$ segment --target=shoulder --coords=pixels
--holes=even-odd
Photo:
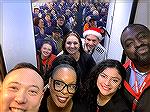
[[[95,63],[94,59],[93,59],[92,55],[85,52],[83,52],[82,54],[81,52],[81,57],[79,57],[83,60],[85,60],[85,62]]]
[[[116,112],[131,112],[127,104],[126,100],[123,95],[119,92],[117,92],[112,98],[112,100],[111,98],[113,110],[116,110]]]
[[[53,54],[51,54],[51,57],[49,57],[55,59],[57,56]]]

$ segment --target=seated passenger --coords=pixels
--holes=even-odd
[[[41,112],[73,112],[75,108],[75,106],[72,99],[76,92],[78,87],[80,87],[80,83],[79,74],[80,73],[78,68],[79,68],[77,63],[76,62],[72,57],[65,55],[59,55],[55,60],[52,65],[52,69],[50,70],[49,75],[50,76],[48,84],[45,86],[48,87],[49,91],[46,91],[43,99],[41,104],[40,111]]]
[[[49,41],[43,41],[42,45],[39,52],[37,54],[37,67],[40,71],[42,74],[44,81],[47,79],[46,72],[50,70],[51,68],[52,63],[53,61],[56,57],[56,55],[54,55],[52,49],[53,51],[52,47],[53,47],[51,42]]]
[[[126,99],[124,97],[124,93],[123,91],[124,87],[123,82],[126,76],[126,73],[125,69],[119,61],[110,59],[108,60],[103,61],[94,67],[90,73],[88,80],[85,82],[84,89],[83,97],[86,105],[87,105],[87,111],[85,112],[131,112],[128,108],[126,103]]]
[[[39,27],[40,31],[41,36],[42,35],[45,35],[44,20],[43,19],[39,17],[35,17],[33,20],[33,25]]]
[[[2,83],[2,87],[0,89],[0,112],[38,112],[41,101],[43,97],[44,91],[44,83],[42,77],[40,76],[41,74],[36,67],[29,63],[21,63],[17,65],[6,75],[6,76]]]

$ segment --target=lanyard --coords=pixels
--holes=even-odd
[[[143,82],[141,86],[142,87],[138,87],[138,83],[137,74],[135,70],[135,67],[133,63],[131,63],[132,68],[134,72],[135,83],[134,83],[136,94],[139,95],[143,92],[143,90],[147,83],[150,78],[149,73],[148,73]]]

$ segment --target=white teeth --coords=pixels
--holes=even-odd
[[[102,87],[106,90],[110,90],[109,89],[108,87],[104,87],[104,86]]]
[[[26,112],[24,110],[16,108],[11,108],[12,112]]]
[[[67,98],[58,97],[59,99],[65,101],[66,99]]]

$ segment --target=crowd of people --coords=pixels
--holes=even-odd
[[[82,69],[87,59],[79,61],[86,52],[82,51],[83,50],[81,41],[78,35],[74,32],[69,33],[65,38],[65,41],[63,41],[64,48],[64,52],[60,55],[55,57],[54,61],[52,62],[51,67],[44,75],[47,75],[47,79],[44,81],[42,71],[33,65],[25,62],[17,64],[13,69],[8,72],[3,81],[0,87],[0,112],[7,112],[46,112],[149,112],[149,107],[150,99],[149,95],[150,91],[150,30],[145,26],[141,24],[130,24],[126,26],[122,32],[120,40],[124,51],[128,58],[125,64],[122,64],[120,61],[112,59],[105,59],[97,64],[93,65],[92,69]],[[52,47],[49,43],[45,43],[49,50],[51,52]],[[86,79],[85,77],[84,81],[82,76],[86,75]],[[76,46],[76,49],[70,47],[72,46]],[[87,57],[90,54],[86,54]],[[90,64],[86,65],[90,67]],[[45,51],[41,51],[41,53]]]
[[[96,16],[91,16],[91,11],[95,12],[101,10],[101,11],[105,9],[98,7],[100,4],[93,5],[80,3],[81,4],[72,3],[68,4],[63,0],[57,3],[46,3],[38,8],[34,8],[33,21],[34,25],[37,56],[37,67],[29,63],[24,62],[18,64],[11,70],[7,74],[0,86],[0,112],[73,112],[149,112],[150,108],[149,107],[150,99],[149,95],[150,91],[150,30],[145,26],[141,24],[130,24],[123,29],[120,40],[124,52],[128,58],[124,65],[120,61],[112,59],[106,59],[106,50],[102,43],[105,33],[103,29],[97,26]],[[74,29],[74,25],[69,24],[70,17],[76,18],[75,12],[81,14],[84,19],[80,18],[83,24],[80,24],[80,29],[82,25],[82,32],[80,35],[79,31]],[[107,3],[103,6],[108,7]],[[81,13],[80,8],[84,11]],[[99,22],[105,23],[98,19]]]
[[[61,39],[62,39],[71,31],[75,31],[79,34],[82,39],[83,37],[83,32],[90,28],[94,28],[93,27],[102,29],[101,28],[106,26],[107,17],[108,13],[109,4],[108,2],[104,3],[103,2],[101,3],[99,2],[91,3],[87,1],[86,3],[79,3],[72,1],[73,2],[68,2],[65,0],[59,0],[56,2],[45,2],[47,3],[42,2],[36,3],[32,3],[33,15],[33,23],[34,27],[35,41],[37,50],[39,50],[43,40],[47,39],[53,39],[54,43],[55,48],[55,55],[57,55],[62,49],[60,45],[61,45]],[[104,34],[104,30],[100,33]],[[58,38],[60,38],[59,41],[58,41]],[[54,39],[56,37],[57,39]]]

